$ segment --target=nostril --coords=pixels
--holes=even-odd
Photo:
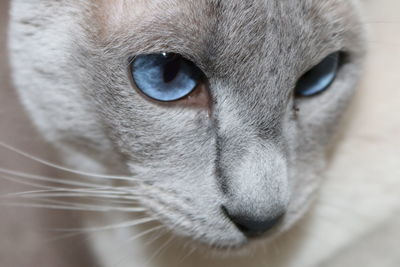
[[[244,214],[234,214],[230,213],[226,207],[222,206],[223,211],[231,221],[235,224],[238,229],[248,237],[257,237],[272,229],[275,226],[279,224],[284,216],[283,212],[277,214],[277,216],[273,216],[261,219],[256,217],[254,217]]]

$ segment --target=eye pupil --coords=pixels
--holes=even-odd
[[[163,79],[165,83],[169,83],[173,81],[177,76],[181,69],[181,61],[175,57],[174,58],[165,64],[164,67]]]

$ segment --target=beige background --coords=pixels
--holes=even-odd
[[[374,197],[382,200],[382,210],[387,210],[387,220],[399,219],[400,209],[391,202],[384,202],[385,196],[400,194],[400,44],[400,0],[366,0],[368,7],[367,16],[368,26],[371,31],[371,52],[365,77],[353,109],[353,118],[343,143],[338,150],[339,155],[335,158],[328,176],[332,177],[351,172],[356,177],[376,177],[375,183],[390,183],[391,192],[384,189],[378,192],[371,190],[371,194],[377,192]],[[79,224],[78,216],[74,213],[66,213],[27,209],[6,209],[0,207],[0,267],[69,267],[98,266],[87,254],[84,240],[77,239],[49,242],[51,234],[44,229],[74,227]],[[0,0],[0,141],[10,144],[40,157],[55,160],[56,156],[49,146],[44,143],[37,134],[24,113],[10,84],[7,63],[5,32],[7,19],[8,1]],[[378,260],[375,266],[385,267],[392,266],[400,266],[400,258],[393,256],[400,243],[389,236],[399,236],[400,226],[382,223],[371,234],[360,240],[351,253],[342,250],[341,257],[332,258],[325,266],[358,266],[364,254],[375,253]],[[57,173],[4,149],[0,148],[0,167],[51,176]],[[22,186],[0,180],[0,194],[28,190]],[[362,194],[367,188],[350,188],[349,196],[353,197],[354,203],[366,201]],[[380,186],[371,185],[374,189]],[[370,243],[375,246],[365,246]],[[387,259],[386,263],[380,260]],[[379,211],[379,206],[374,212]]]

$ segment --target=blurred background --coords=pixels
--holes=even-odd
[[[92,260],[89,252],[86,247],[86,240],[80,236],[73,238],[68,238],[61,241],[52,241],[61,234],[49,231],[49,229],[62,228],[75,228],[80,226],[79,213],[75,212],[66,212],[24,208],[6,208],[0,206],[0,267],[78,267],[99,266]],[[35,130],[23,108],[19,102],[15,91],[11,84],[7,53],[7,29],[9,0],[0,0],[0,141],[37,156],[54,162],[58,162],[56,153],[43,141]],[[0,167],[52,177],[60,175],[54,169],[48,168],[31,160],[17,155],[8,150],[0,148]],[[36,190],[31,187],[7,181],[0,177],[0,195],[30,190]]]
[[[367,266],[396,267],[400,266],[400,116],[400,0],[365,0],[366,10],[366,23],[370,36],[369,41],[370,53],[365,74],[357,96],[352,108],[348,125],[329,169],[326,184],[322,190],[321,203],[334,202],[345,207],[329,211],[322,207],[316,209],[314,228],[321,232],[327,231],[327,234],[305,244],[303,250],[299,254],[306,263],[308,258],[319,257],[324,267],[345,266]],[[98,266],[87,251],[86,242],[83,238],[66,239],[61,242],[50,242],[52,234],[45,229],[75,227],[79,224],[79,214],[72,212],[64,212],[22,208],[8,208],[0,207],[0,267],[43,267]],[[38,135],[18,101],[16,93],[10,81],[10,70],[7,64],[6,37],[9,1],[0,0],[0,141],[42,158],[57,162],[57,154]],[[58,176],[55,171],[0,147],[0,168],[4,168],[49,176]],[[0,179],[0,194],[32,190],[32,188]],[[331,246],[331,255],[318,255],[318,245]],[[330,224],[326,224],[317,218],[330,216]],[[333,236],[341,237],[329,239],[329,233]],[[333,231],[332,223],[337,221]],[[340,200],[335,199],[339,194]],[[346,225],[343,230],[341,224]]]

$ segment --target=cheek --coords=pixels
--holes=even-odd
[[[342,125],[342,120],[345,118],[348,107],[350,105],[354,90],[354,82],[350,81],[338,80],[333,86],[321,95],[305,99],[301,99],[297,104],[298,111],[297,114],[296,129],[300,140],[304,139],[304,141],[308,146],[312,145],[314,150],[320,148],[322,149],[331,143],[332,139],[336,136]]]
[[[164,109],[154,106],[154,110],[146,114],[132,113],[129,115],[124,114],[124,119],[120,124],[120,128],[113,128],[112,130],[118,143],[118,147],[133,160],[137,162],[141,162],[162,168],[170,166],[178,167],[179,166],[184,167],[191,158],[200,158],[202,154],[206,155],[205,150],[211,150],[210,145],[211,141],[209,121],[204,113],[199,111],[193,110],[172,108],[170,109]]]
[[[319,185],[318,180],[325,165],[326,157],[326,151],[327,147],[326,142],[327,134],[324,134],[327,122],[320,123],[304,121],[304,118],[300,118],[301,114],[300,113],[297,120],[292,120],[285,125],[285,141],[287,146],[288,162],[288,177],[290,190],[293,195],[292,202],[299,198],[298,194],[309,194],[308,191],[312,191]]]

